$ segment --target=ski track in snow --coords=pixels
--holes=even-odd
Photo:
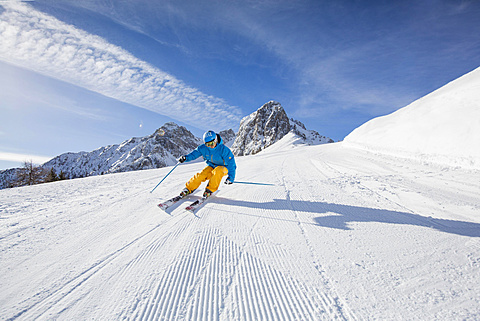
[[[0,288],[0,320],[71,320],[75,319],[122,320],[423,320],[473,320],[480,317],[478,302],[480,295],[480,173],[473,171],[437,167],[345,148],[340,144],[312,147],[300,147],[238,158],[238,180],[275,184],[275,186],[235,184],[223,187],[194,215],[184,210],[185,206],[199,196],[204,185],[193,195],[163,212],[155,204],[176,194],[193,174],[203,168],[203,164],[183,164],[153,194],[147,193],[170,169],[165,169],[108,175],[0,191]]]

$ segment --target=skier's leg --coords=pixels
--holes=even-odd
[[[202,182],[203,182],[210,178],[212,175],[213,168],[209,166],[207,166],[200,172],[194,175],[186,184],[186,188],[191,192],[192,192],[198,188]]]
[[[221,182],[221,180],[224,176],[228,174],[228,170],[226,167],[222,166],[217,166],[212,172],[212,174],[208,184],[207,189],[213,193],[217,190]]]

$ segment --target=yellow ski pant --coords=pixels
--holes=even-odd
[[[217,166],[215,169],[209,166],[207,166],[200,172],[196,174],[186,183],[186,187],[192,192],[198,188],[202,182],[209,180],[207,187],[212,193],[216,191],[220,184],[223,177],[228,174],[228,169],[223,166]]]

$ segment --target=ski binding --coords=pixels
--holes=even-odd
[[[202,197],[191,204],[184,209],[188,211],[189,211],[193,213],[209,198],[207,197]]]
[[[176,196],[162,203],[158,204],[158,207],[163,210],[169,209],[168,208],[176,203],[182,199],[184,198],[180,196]]]

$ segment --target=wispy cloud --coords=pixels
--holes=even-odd
[[[14,153],[0,152],[0,160],[3,161],[16,162],[21,163],[27,161],[31,161],[36,164],[42,164],[50,160],[52,157],[43,156],[37,155]]]
[[[446,45],[435,30],[430,30],[433,22],[448,29],[450,25],[445,23],[444,18],[435,17],[427,24],[423,24],[423,16],[431,10],[431,4],[410,6],[400,3],[355,5],[340,1],[335,2],[321,1],[263,1],[261,8],[246,5],[230,7],[228,13],[229,21],[223,21],[224,24],[271,52],[294,71],[291,86],[296,93],[297,105],[318,114],[320,109],[361,111],[366,114],[375,115],[388,113],[406,105],[415,99],[429,92],[417,85],[421,77],[420,72],[437,66],[432,61],[449,61],[450,55],[446,56],[441,53],[430,54],[424,40],[434,38],[440,44],[435,48],[452,48],[451,44]],[[439,10],[442,17],[449,13],[443,2]],[[465,42],[468,48],[475,47],[471,43]],[[455,50],[455,54],[464,53],[464,50]],[[409,18],[417,11],[415,18]]]
[[[333,42],[342,43],[325,34],[316,36],[305,34],[303,38],[299,38],[297,34],[279,34],[274,31],[268,31],[262,25],[255,29],[264,29],[260,34],[255,32],[253,37],[262,37],[257,41],[263,43],[296,72],[298,106],[304,109],[313,109],[308,112],[317,113],[335,109],[361,109],[366,113],[374,115],[392,111],[410,102],[414,96],[406,93],[395,85],[381,83],[378,79],[384,71],[379,71],[372,61],[371,56],[378,56],[378,52],[382,50],[381,44],[374,42],[367,42],[361,46],[331,48]],[[326,37],[323,41],[314,41],[321,37]]]
[[[291,1],[285,0],[267,1],[225,2],[220,3],[209,1],[202,2],[209,10],[194,13],[187,10],[199,10],[185,6],[181,8],[185,11],[171,12],[183,24],[200,25],[204,28],[213,23],[217,29],[232,31],[249,40],[250,46],[256,43],[256,48],[263,56],[267,51],[284,64],[275,68],[284,68],[289,70],[290,87],[296,94],[292,101],[297,106],[304,110],[308,109],[315,114],[335,109],[361,109],[368,114],[380,114],[392,111],[409,103],[414,96],[400,88],[391,84],[384,84],[378,80],[384,70],[378,70],[372,57],[384,52],[384,43],[375,39],[369,32],[363,33],[351,29],[351,25],[347,23],[343,24],[335,20],[345,18],[341,14],[352,15],[353,10],[342,4],[313,1]],[[379,31],[375,31],[376,38],[383,38]],[[379,75],[371,75],[374,71]],[[329,108],[323,108],[322,103]],[[355,37],[362,37],[361,41]]]
[[[207,128],[222,129],[238,124],[241,117],[241,109],[229,105],[222,99],[208,95],[187,85],[173,76],[135,57],[123,49],[108,42],[102,38],[91,34],[60,21],[53,17],[37,11],[27,4],[8,2],[1,2],[4,11],[0,13],[0,60],[26,68],[88,89],[118,100],[132,104],[186,123],[199,125],[198,120],[192,121],[197,115],[208,114],[202,123]]]

